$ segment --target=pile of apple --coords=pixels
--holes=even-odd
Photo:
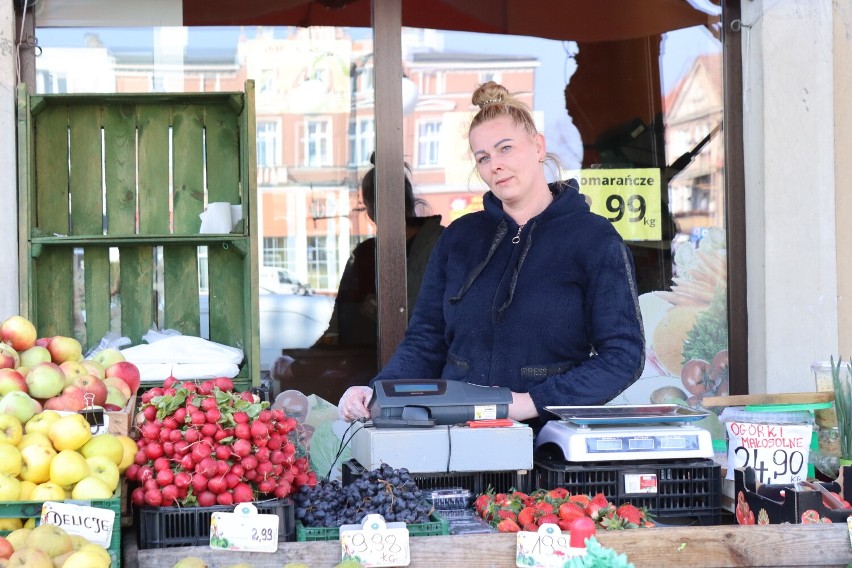
[[[136,432],[138,449],[134,462],[126,471],[126,477],[140,484],[130,493],[133,504],[150,506],[195,505],[204,507],[286,497],[303,485],[315,486],[317,480],[305,457],[297,458],[294,440],[297,421],[280,410],[269,409],[269,404],[250,392],[235,392],[232,379],[223,377],[202,381],[181,381],[169,376],[161,387],[152,388],[142,395]]]
[[[110,348],[99,351],[90,359],[83,359],[81,343],[76,338],[61,336],[38,338],[34,325],[24,317],[18,315],[7,318],[0,327],[0,413],[13,413],[22,423],[43,409],[71,411],[75,412],[92,405],[102,407],[108,411],[122,411],[138,390],[140,382],[140,374],[136,365],[127,361],[118,349]]]
[[[82,536],[69,534],[59,526],[46,524],[31,528],[21,528],[14,531],[6,537],[0,537],[0,567],[9,568],[108,568],[112,565],[109,552],[101,546],[91,542]]]

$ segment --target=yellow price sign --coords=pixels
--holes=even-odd
[[[641,169],[584,169],[579,172],[578,178],[581,193],[586,197],[590,204],[591,211],[607,218],[626,241],[661,241],[661,171],[655,168],[643,168]]]

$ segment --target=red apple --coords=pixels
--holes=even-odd
[[[73,378],[70,383],[66,383],[66,387],[63,393],[73,386],[81,389],[85,393],[93,395],[93,404],[97,406],[101,406],[106,402],[107,396],[107,387],[103,380],[95,376],[89,374],[85,374]]]
[[[18,370],[7,368],[0,369],[0,395],[4,395],[12,391],[19,391],[28,392],[28,388],[23,374],[21,374]]]
[[[20,358],[18,352],[6,343],[0,343],[0,369],[6,368],[10,368],[14,369],[20,365]]]
[[[35,344],[35,345],[47,348],[48,345],[52,337],[43,337],[45,338],[40,338],[36,339]]]
[[[51,355],[52,361],[58,365],[66,361],[75,361],[79,362],[83,359],[82,352],[82,346],[78,340],[72,337],[60,336],[54,336],[46,346]]]
[[[105,411],[112,412],[119,412],[123,410],[123,407],[121,407],[116,404],[108,403],[104,403],[106,404],[102,405]]]
[[[36,331],[34,325],[27,319],[19,315],[14,315],[5,320],[0,328],[0,340],[9,345],[19,352],[26,350],[35,345],[36,335]]]
[[[113,364],[106,368],[105,373],[105,378],[118,378],[124,381],[130,388],[130,396],[136,394],[140,386],[141,378],[138,367],[133,363],[126,361],[122,361]]]
[[[84,397],[85,393],[79,387],[69,386],[63,391],[61,395],[53,397],[44,402],[44,410],[62,410],[76,412],[87,407],[86,401]]]
[[[130,386],[123,380],[117,377],[108,377],[103,380],[108,390],[111,388],[119,391],[128,399],[132,396],[132,392]]]

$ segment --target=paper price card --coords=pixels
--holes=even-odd
[[[256,507],[250,503],[241,503],[236,506],[234,513],[214,512],[211,516],[210,539],[210,548],[221,550],[263,552],[275,553],[278,547],[279,516],[269,514],[258,514]]]
[[[81,536],[93,543],[109,548],[111,543],[113,527],[115,520],[115,511],[106,509],[65,502],[54,502],[48,501],[42,504],[40,523],[58,526],[64,529],[68,534]]]
[[[808,424],[767,424],[733,421],[725,423],[728,435],[728,478],[732,480],[734,469],[750,467],[755,470],[757,481],[763,484],[788,484],[806,479],[809,459],[809,447],[812,435],[812,426]]]
[[[569,546],[569,535],[563,534],[557,524],[545,523],[540,526],[537,532],[521,531],[517,533],[516,546],[516,566],[522,568],[562,568],[566,562],[573,556],[585,555],[586,548],[573,548]]]
[[[340,539],[342,554],[342,560],[353,560],[359,562],[364,568],[409,566],[410,562],[409,533],[405,523],[401,522],[386,523],[381,515],[375,514],[369,514],[363,519],[362,524],[343,525],[340,529]]]
[[[585,169],[580,171],[577,176],[580,186],[580,191],[590,203],[591,211],[607,218],[625,241],[658,241],[662,239],[661,184],[660,170],[656,168],[642,168],[640,169]]]

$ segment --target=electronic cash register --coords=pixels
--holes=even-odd
[[[373,426],[377,428],[427,428],[439,425],[463,424],[471,420],[496,419],[507,418],[509,405],[512,401],[512,394],[509,388],[484,386],[444,379],[398,379],[398,380],[375,380],[373,394],[369,406]]]

